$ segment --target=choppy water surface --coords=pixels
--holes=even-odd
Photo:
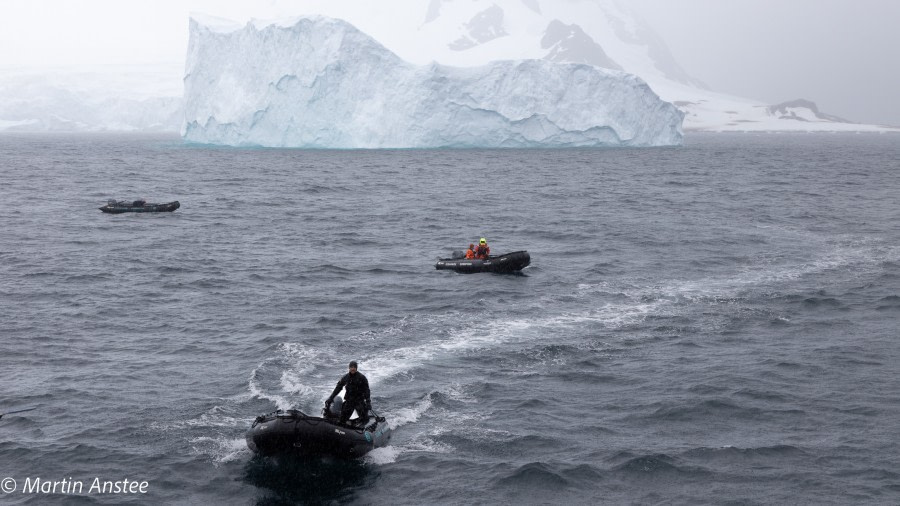
[[[897,504],[900,500],[900,169],[900,138],[890,135],[689,135],[682,149],[353,151],[252,150],[183,146],[176,137],[11,135],[0,136],[0,347],[0,412],[33,405],[40,409],[0,419],[0,477],[84,480],[147,480],[146,495],[4,494],[0,502],[164,503],[537,504],[655,503],[672,504]],[[293,406],[315,414],[351,358],[372,383],[374,405],[395,427],[393,443],[358,462],[257,459],[248,452],[242,436],[256,414]],[[434,259],[486,235],[494,252],[529,249],[533,263],[521,276],[465,275],[433,270]],[[182,202],[173,214],[111,216],[96,210],[107,198],[136,199]]]

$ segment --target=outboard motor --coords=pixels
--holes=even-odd
[[[465,253],[466,252],[457,250],[452,252],[451,257],[453,259],[461,259],[465,258]]]
[[[343,400],[341,396],[336,396],[331,405],[329,411],[324,413],[325,418],[339,418],[341,413],[342,408]]]

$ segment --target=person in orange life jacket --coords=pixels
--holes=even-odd
[[[474,259],[475,257],[474,244],[470,244],[468,249],[465,254],[465,258],[468,259]]]
[[[486,239],[482,237],[480,239],[478,247],[475,250],[475,259],[487,259],[490,254],[490,249],[487,244]]]
[[[340,423],[347,423],[355,408],[359,416],[359,421],[363,423],[368,420],[368,412],[371,408],[370,391],[367,379],[363,374],[357,371],[357,361],[351,361],[348,366],[349,372],[342,377],[337,384],[333,392],[325,402],[325,407],[328,411],[334,399],[343,388],[347,388],[339,419]]]

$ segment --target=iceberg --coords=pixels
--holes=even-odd
[[[185,121],[181,133],[186,142],[217,145],[314,148],[556,147],[595,146],[666,146],[682,144],[682,112],[672,104],[661,100],[642,79],[624,72],[586,64],[533,60],[496,61],[477,67],[453,67],[436,64],[418,65],[407,62],[344,20],[318,16],[271,23],[252,22],[242,27],[196,16],[192,16],[184,82]]]

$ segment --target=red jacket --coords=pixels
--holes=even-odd
[[[475,250],[475,259],[487,259],[490,254],[490,247],[486,244],[479,244]]]

